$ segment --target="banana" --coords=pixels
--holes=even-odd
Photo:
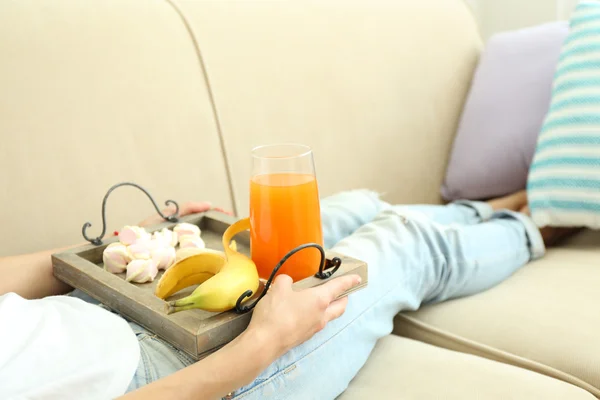
[[[186,248],[181,248],[176,251],[176,257],[175,262],[177,262],[187,258],[193,256],[200,254],[205,250],[208,250],[205,248],[203,249],[199,248],[190,247]],[[222,251],[221,254],[224,259],[224,254]]]
[[[160,298],[164,299],[184,288],[197,284],[201,284],[219,272],[226,261],[223,256],[210,252],[204,252],[187,257],[181,260],[165,271],[158,283],[155,290],[155,295]]]
[[[250,258],[238,252],[236,247],[231,243],[234,236],[239,233],[250,228],[250,222],[247,217],[231,225],[224,233],[222,238],[226,261],[215,275],[204,282],[190,295],[184,298],[168,303],[167,314],[195,308],[213,312],[222,312],[234,308],[239,297],[249,289],[254,293],[258,290],[259,284],[258,272],[254,263]],[[193,256],[181,261],[192,260],[197,256]]]
[[[155,295],[161,299],[165,299],[177,292],[190,286],[201,284],[218,273],[226,262],[226,257],[224,252],[210,249],[188,248],[184,248],[177,251],[175,264],[165,271],[158,283],[155,290]],[[234,240],[231,246],[237,250],[237,246]]]

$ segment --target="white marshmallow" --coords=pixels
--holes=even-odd
[[[103,257],[104,269],[112,273],[121,273],[125,271],[128,263],[132,260],[126,246],[122,244],[117,242],[118,243],[112,243],[105,248],[103,252]]]
[[[193,224],[187,223],[179,223],[174,227],[173,231],[178,234],[178,235],[181,241],[181,236],[191,235],[196,236],[200,236],[201,231],[200,230],[198,226]]]
[[[126,281],[130,282],[141,283],[152,282],[157,275],[158,271],[156,264],[153,259],[146,260],[138,259],[130,262],[127,267]]]
[[[176,257],[176,252],[174,247],[168,246],[166,247],[160,247],[153,249],[151,253],[152,255],[152,260],[156,263],[158,270],[163,269],[165,270],[172,266],[175,261]]]
[[[178,241],[178,236],[176,232],[172,231],[167,228],[163,228],[163,230],[154,232],[153,237],[154,240],[159,240],[163,242],[169,246],[175,247],[177,245]]]
[[[185,235],[179,237],[179,247],[180,249],[189,248],[196,248],[203,249],[206,247],[204,242],[200,236],[192,235]]]
[[[151,251],[154,246],[153,241],[149,240],[139,240],[127,247],[131,260],[142,259],[146,260],[151,258]]]

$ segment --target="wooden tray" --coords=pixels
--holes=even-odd
[[[166,302],[154,295],[155,287],[163,272],[161,271],[152,283],[137,284],[124,281],[125,274],[113,274],[103,269],[102,254],[106,246],[119,240],[115,237],[106,240],[101,246],[86,245],[53,255],[54,275],[59,279],[85,292],[105,305],[129,319],[134,321],[196,359],[200,359],[213,352],[233,339],[247,327],[251,316],[251,311],[245,314],[239,314],[234,311],[215,313],[194,309],[167,315],[165,311]],[[180,222],[186,222],[198,225],[201,230],[201,236],[208,248],[222,250],[221,237],[226,228],[237,219],[221,213],[209,211],[180,218]],[[326,251],[327,258],[339,257],[342,261],[340,268],[330,279],[347,274],[359,274],[363,282],[343,295],[361,289],[368,284],[367,264],[361,261]],[[235,237],[240,252],[249,254],[249,232],[245,231]],[[302,289],[319,285],[327,281],[312,277],[294,283],[294,289]],[[175,223],[166,222],[146,230],[150,232],[174,227]],[[170,297],[169,300],[186,296],[193,291],[195,287],[190,287]],[[261,286],[257,295],[263,290]]]

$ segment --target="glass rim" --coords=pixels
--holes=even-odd
[[[297,143],[277,143],[275,144],[268,144],[256,146],[252,148],[251,153],[252,157],[259,159],[290,159],[304,157],[312,154],[312,148],[308,145]],[[297,148],[301,150],[297,154],[285,156],[279,155],[263,155],[257,154],[262,150],[270,148],[277,148],[275,147],[292,148]]]

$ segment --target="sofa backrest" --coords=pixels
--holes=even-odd
[[[248,213],[248,178],[250,174],[250,149],[258,144],[297,141],[310,145],[315,151],[319,184],[323,195],[350,188],[367,187],[386,193],[389,200],[396,202],[438,202],[440,185],[451,143],[477,58],[480,42],[472,15],[462,1],[434,0],[395,1],[303,2],[252,1],[244,2],[178,0],[178,4],[201,50],[203,61],[212,89],[231,171],[235,197],[240,215]]]
[[[251,147],[262,143],[301,142],[314,147],[321,195],[325,196],[339,190],[366,187],[386,193],[386,199],[395,202],[437,202],[448,153],[482,43],[468,8],[459,0],[324,2],[262,2],[109,0],[45,2],[26,0],[0,3],[0,176],[4,190],[0,191],[0,256],[82,242],[81,227],[86,220],[92,222],[91,235],[101,232],[100,205],[110,185],[128,180],[146,187],[158,201],[204,199],[247,216]],[[122,187],[110,197],[107,209],[109,232],[154,212],[143,193]]]

